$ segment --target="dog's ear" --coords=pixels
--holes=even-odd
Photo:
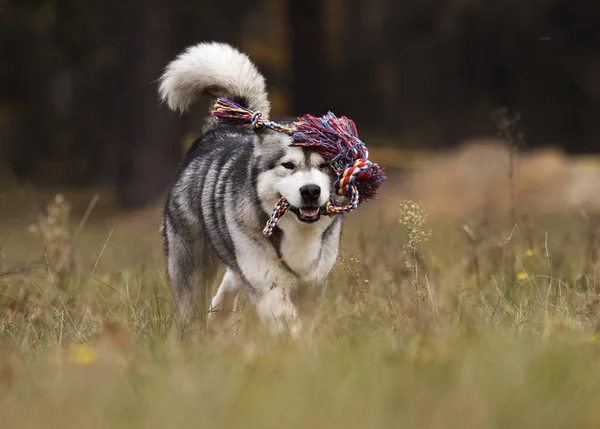
[[[291,137],[268,130],[266,132],[262,132],[256,135],[258,137],[255,141],[255,154],[257,154],[260,170],[267,171],[272,169],[279,165],[279,164],[286,154],[289,149],[289,145],[291,142]]]
[[[270,149],[271,148],[278,148],[282,150],[286,150],[289,148],[293,141],[289,135],[264,128],[254,130],[256,136],[258,137],[257,141],[255,145],[260,148]]]

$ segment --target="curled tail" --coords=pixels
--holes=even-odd
[[[264,116],[268,117],[270,109],[264,78],[247,56],[227,44],[212,42],[199,44],[188,48],[167,66],[160,80],[159,93],[162,100],[174,111],[184,113],[203,95],[207,95],[230,98],[251,109],[261,111]]]

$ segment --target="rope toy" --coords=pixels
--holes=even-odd
[[[379,165],[368,160],[368,148],[358,137],[358,133],[354,122],[344,116],[338,118],[331,111],[321,117],[316,117],[308,114],[294,122],[292,126],[282,125],[264,118],[260,112],[248,109],[229,99],[218,98],[212,112],[217,122],[234,125],[250,124],[255,129],[266,128],[289,135],[294,139],[291,146],[308,148],[321,155],[337,175],[337,179],[334,185],[337,195],[347,198],[348,202],[344,205],[332,198],[319,209],[321,214],[331,216],[348,213],[356,209],[361,203],[374,199],[378,189],[387,178]],[[279,220],[288,210],[297,213],[299,209],[291,205],[283,196],[277,203],[263,231],[264,236],[270,237]]]

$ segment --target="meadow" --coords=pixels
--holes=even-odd
[[[165,274],[158,228],[159,208],[136,213],[114,215],[102,210],[103,197],[51,195],[37,198],[38,205],[24,205],[12,196],[3,198],[4,214],[18,204],[26,213],[6,216],[0,227],[0,427],[5,428],[261,428],[535,428],[600,428],[600,325],[597,271],[600,257],[600,215],[591,209],[548,215],[513,211],[460,219],[428,218],[419,204],[386,199],[385,204],[374,202],[347,218],[338,264],[333,272],[317,329],[310,338],[274,337],[263,332],[250,306],[241,303],[235,335],[209,332],[199,319],[185,326],[178,324]]]

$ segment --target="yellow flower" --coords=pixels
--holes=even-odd
[[[521,272],[517,274],[517,279],[522,281],[528,279],[529,276],[528,275],[526,272]]]
[[[531,249],[529,249],[525,252],[526,256],[530,257],[534,255],[534,251]]]
[[[73,363],[81,365],[84,365],[92,363],[98,358],[94,349],[86,345],[82,344],[74,344],[69,347],[68,360]]]
[[[597,341],[597,336],[595,335],[591,335],[589,336],[588,336],[586,340],[588,341],[586,342],[592,343]]]

